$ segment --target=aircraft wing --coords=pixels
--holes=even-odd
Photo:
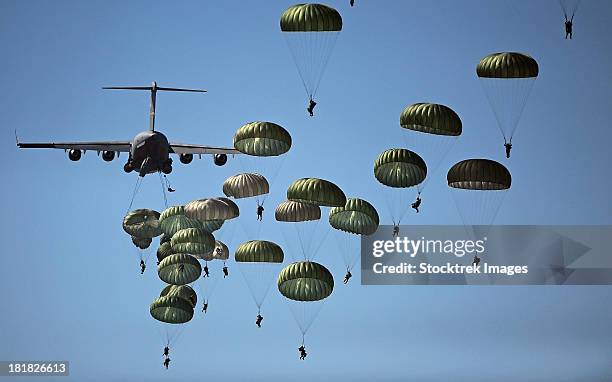
[[[241,152],[233,148],[228,148],[205,146],[201,145],[189,144],[175,143],[171,143],[170,145],[172,153],[179,154],[241,154]]]
[[[66,150],[73,149],[85,151],[89,150],[94,151],[99,151],[129,152],[131,147],[131,141],[110,141],[88,142],[73,142],[55,143],[51,142],[47,143],[23,143],[18,141],[16,145],[20,148],[45,148],[62,149]]]

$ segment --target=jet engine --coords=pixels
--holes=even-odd
[[[218,166],[222,166],[226,164],[227,162],[227,155],[225,154],[217,154],[215,155],[214,156],[214,164]]]
[[[112,161],[115,157],[115,152],[113,151],[103,151],[102,156],[103,160],[108,162]]]
[[[72,149],[68,151],[68,156],[71,161],[79,161],[82,155],[81,150],[76,149]]]
[[[180,154],[180,156],[179,158],[181,163],[186,164],[188,164],[192,162],[193,158],[193,154],[187,153],[185,154]]]

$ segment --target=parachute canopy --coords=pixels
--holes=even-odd
[[[334,288],[334,278],[329,270],[320,264],[309,261],[300,261],[296,263],[290,264],[284,268],[278,276],[278,289],[282,295],[291,300],[300,301],[316,301],[321,300],[329,296],[332,292]]]
[[[447,178],[449,187],[471,190],[502,190],[509,189],[511,185],[511,175],[505,166],[495,161],[486,159],[468,159],[457,163],[448,171]]]
[[[291,184],[287,191],[287,199],[300,202],[314,204],[320,206],[326,206],[335,207],[344,206],[346,202],[346,197],[343,191],[335,184],[326,180],[315,178],[303,178],[297,180]]]
[[[165,242],[161,244],[160,245],[156,253],[158,261],[159,262],[160,262],[165,258],[173,254],[172,248],[170,242]]]
[[[247,155],[258,156],[276,156],[284,154],[290,149],[292,142],[289,132],[279,125],[271,122],[264,122],[259,121],[246,124],[237,130],[233,139],[234,148]]]
[[[190,218],[199,220],[203,222],[213,220],[227,220],[239,216],[239,208],[232,200],[222,197],[217,198],[212,198],[195,200],[185,205],[185,215]]]
[[[160,217],[160,226],[165,235],[172,237],[177,232],[183,229],[190,228],[200,228],[209,232],[213,232],[219,229],[223,225],[224,221],[219,219],[215,220],[200,221],[196,219],[192,219],[185,216],[185,211],[184,206],[172,206],[163,211]]]
[[[277,221],[286,222],[298,222],[318,220],[321,218],[321,211],[320,206],[313,204],[287,200],[280,203],[275,210],[275,217]]]
[[[342,19],[338,11],[328,6],[321,4],[297,4],[285,10],[281,16],[280,25],[282,32],[314,32],[341,31],[342,27]]]
[[[284,259],[284,256],[282,248],[273,242],[260,240],[252,240],[241,244],[237,249],[235,253],[235,261],[238,262],[261,263],[259,262],[268,263],[282,263]]]
[[[344,207],[336,207],[331,209],[329,215],[329,222],[332,227],[336,229],[355,234],[364,235],[370,235],[377,231],[379,223],[379,216],[375,208],[368,202],[362,199],[354,198],[349,198]]]
[[[223,192],[227,197],[242,198],[256,196],[269,193],[269,184],[264,176],[256,173],[242,173],[230,177],[223,183]]]
[[[503,52],[501,53],[494,53],[487,56],[482,59],[477,66],[476,70],[478,77],[483,78],[513,79],[514,78],[530,78],[538,76],[539,68],[537,62],[530,56],[522,53],[510,52]]]
[[[215,247],[215,240],[212,234],[203,229],[193,228],[189,228],[178,231],[172,238],[171,241],[172,252],[179,253],[191,254],[197,258],[211,253]]]
[[[197,259],[188,254],[173,254],[163,259],[158,266],[158,274],[161,280],[169,284],[176,285],[183,285],[191,283],[197,280],[201,274],[201,266]]]
[[[140,238],[132,236],[132,241],[135,246],[142,250],[147,249],[150,245],[152,243],[152,239],[150,238]]]
[[[192,307],[195,307],[197,303],[197,295],[195,291],[191,287],[187,285],[169,285],[164,288],[160,294],[160,297],[169,296],[176,296],[184,299],[190,303]]]
[[[128,213],[124,218],[123,223],[123,227],[124,231],[134,237],[145,239],[146,238],[152,238],[161,235],[162,232],[159,226],[159,220],[160,214],[156,211],[148,209],[138,209]]]
[[[446,106],[438,104],[428,103],[418,103],[407,106],[400,116],[400,124],[403,128],[429,134],[455,136],[461,135],[462,131],[462,123],[459,117],[453,110]]]
[[[166,296],[158,298],[150,305],[150,313],[152,317],[161,322],[172,324],[182,324],[191,320],[193,316],[194,312],[193,306],[190,301],[178,296],[173,295],[171,296]]]
[[[390,187],[399,188],[412,187],[424,181],[427,173],[427,167],[423,159],[417,154],[406,149],[396,149],[388,149],[379,155],[374,164],[374,175],[379,182]]]

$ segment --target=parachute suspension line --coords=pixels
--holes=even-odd
[[[202,276],[199,280],[198,284],[201,288],[200,290],[207,303],[212,297],[218,284],[219,279],[218,274],[216,278],[214,275],[215,273],[209,269],[209,273],[213,276],[206,277]],[[208,262],[205,262],[207,267]]]
[[[457,206],[463,206],[463,208],[458,208],[459,214],[463,222],[467,234],[470,235],[468,228],[473,225],[479,225],[484,226],[484,234],[486,235],[493,224],[496,217],[507,194],[507,190],[492,191],[492,190],[479,191],[461,190],[453,190],[452,194]],[[476,192],[482,193],[477,197],[467,194]]]
[[[495,93],[502,93],[498,88],[494,88],[490,85],[491,91],[487,90],[487,84],[483,81],[487,80],[480,80],[481,84],[488,100],[494,115],[497,122],[497,126],[505,140],[507,139],[504,130],[502,126],[502,119],[499,115],[495,107],[495,98],[499,99],[501,96],[500,94],[496,94],[496,96],[492,96],[494,95],[490,94],[496,90],[498,91]]]
[[[168,343],[172,343],[176,345],[176,344],[181,336],[185,328],[185,324],[166,324],[166,328],[167,339]],[[167,326],[168,325],[174,325],[172,326],[178,325],[178,328],[171,328]]]
[[[293,59],[298,71],[298,73],[302,82],[304,88],[306,92],[309,96],[311,96],[309,93],[308,87],[305,80],[301,70],[300,69],[299,60],[296,53],[293,48],[292,50],[291,41],[290,43],[291,38],[289,35],[285,35],[285,33],[283,33],[285,36],[285,40],[291,53]],[[301,48],[303,48],[304,44],[302,43],[300,47]],[[288,32],[291,33],[301,33],[299,32]]]
[[[559,3],[564,13],[565,19],[568,20],[573,20],[573,18],[581,2],[581,0],[575,0],[571,3],[573,3],[573,7],[569,8],[567,2],[567,0],[559,0]],[[568,17],[569,14],[571,14],[571,17]]]
[[[568,20],[568,15],[567,10],[565,6],[564,0],[559,0],[559,3],[561,7],[564,14],[565,20]]]
[[[338,36],[340,32],[329,32],[332,36],[325,36],[323,40],[323,48],[319,50],[321,53],[321,57],[319,57],[319,62],[323,61],[318,78],[314,87],[313,94],[314,96],[317,92],[321,81],[329,61]]]
[[[427,173],[425,179],[416,186],[420,193],[428,186],[430,180],[436,178],[441,164],[454,147],[458,140],[457,136],[434,135],[410,130],[405,128],[401,128],[401,132],[402,138],[407,148],[413,149],[427,162]]]
[[[326,229],[318,244],[312,253],[312,259],[310,260],[314,260],[314,258],[322,246],[326,239],[331,229],[330,227],[330,229]]]
[[[164,204],[166,209],[168,208],[168,204],[166,190],[166,186],[168,183],[168,189],[169,187],[169,183],[166,182],[168,182],[164,174],[164,178],[162,178],[162,173],[160,172],[158,172],[162,189],[162,193],[164,198]],[[164,181],[165,179],[165,183]]]
[[[136,248],[136,249],[138,253],[139,260],[140,260],[144,261],[145,265],[147,264],[150,256],[152,252],[148,249],[142,249]]]
[[[131,198],[130,203],[127,209],[126,214],[129,213],[132,207],[135,197],[139,190],[140,186],[142,183],[142,179],[144,178],[139,176],[136,181],[136,182]]]
[[[243,273],[244,278],[247,285],[247,288],[249,291],[253,300],[258,308],[258,312],[260,310],[261,306],[261,304],[258,300],[256,294],[253,286],[252,288],[250,284],[249,286],[249,282],[246,275],[242,270],[242,266],[239,266],[239,267]]]
[[[268,293],[272,284],[272,275],[276,274],[276,264],[272,263],[265,263],[239,263],[239,268],[242,274],[253,299],[258,309],[258,315],[261,311],[261,308],[266,299]]]
[[[322,223],[319,222],[324,219],[320,219],[313,221],[299,222],[292,224],[297,234],[304,261],[313,261],[315,256],[327,237],[329,230],[326,230],[323,236],[319,238],[317,234]],[[310,230],[308,232],[303,232],[298,228],[298,224],[302,224],[306,225],[304,231]],[[319,243],[313,248],[313,242],[315,237],[319,239]]]
[[[304,241],[302,238],[301,232],[300,231],[296,225],[296,224],[300,224],[298,223],[294,224],[292,224],[294,227],[296,231],[298,238],[301,250],[302,250],[302,255],[304,260],[308,261],[308,257],[306,251],[305,244],[304,246]],[[304,222],[303,224],[308,224],[308,222]]]
[[[185,324],[171,324],[158,322],[156,327],[158,334],[162,340],[165,344],[165,346],[172,347],[169,345],[176,345],[176,344],[184,329]]]
[[[328,31],[324,32],[287,32],[283,33],[284,36],[300,76],[302,83],[307,94],[310,99],[314,98],[318,90],[320,82],[330,57],[338,35],[339,31]]]
[[[504,139],[511,139],[518,126],[520,120],[535,82],[535,78],[525,78],[503,79],[488,78],[481,79],[481,83],[495,117],[498,123],[498,127]]]
[[[135,248],[137,255],[138,253],[139,260],[144,261],[146,265],[146,262],[146,261],[143,255],[144,255],[144,250],[142,250],[139,248]]]
[[[345,268],[346,266],[347,271],[351,271],[356,263],[356,257],[353,251],[359,246],[353,245],[355,239],[360,240],[362,235],[358,235],[348,234],[343,234],[341,238],[337,242],[341,252],[342,252]]]
[[[265,266],[264,264],[265,270],[260,275],[260,280],[257,281],[265,285],[263,295],[262,293],[261,299],[262,300],[257,303],[258,309],[259,310],[260,310],[268,294],[272,284],[270,274],[274,269],[274,265],[270,264],[266,264]]]
[[[401,206],[400,213],[398,221],[398,225],[399,225],[401,221],[405,216],[407,213],[409,209],[409,203],[405,203],[404,205],[404,200],[399,200],[398,203]]]
[[[269,180],[270,188],[274,183],[275,185],[275,181],[279,174],[286,160],[286,154],[282,154],[284,155],[280,155],[279,165],[273,166],[273,170],[271,174],[271,176]],[[265,201],[266,201],[268,194],[264,194],[263,197],[262,202],[262,206]]]
[[[387,195],[385,195],[385,203],[390,216],[391,216],[394,226],[397,225],[399,225],[399,220],[398,220],[396,225],[396,217],[394,211],[393,204],[391,200],[391,196]]]

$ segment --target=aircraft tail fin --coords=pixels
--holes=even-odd
[[[196,89],[175,88],[163,87],[158,87],[156,82],[152,82],[152,86],[118,86],[104,87],[101,89],[110,90],[134,90],[151,91],[150,118],[150,130],[153,131],[155,130],[155,117],[156,95],[157,91],[164,91],[187,92],[195,92],[202,93],[207,92],[206,90]]]

